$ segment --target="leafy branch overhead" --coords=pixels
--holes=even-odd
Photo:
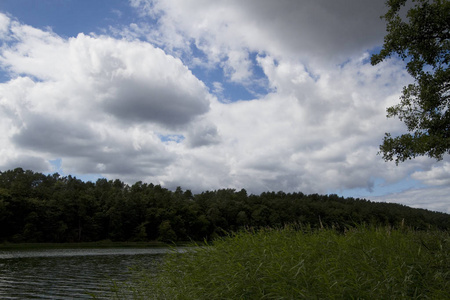
[[[407,63],[406,67],[409,74],[414,78],[415,82],[404,87],[400,99],[400,103],[387,109],[387,117],[397,117],[407,125],[408,132],[394,138],[390,133],[386,133],[383,143],[380,147],[384,159],[388,161],[395,159],[397,164],[411,158],[424,155],[441,160],[446,153],[450,153],[450,113],[449,109],[450,85],[450,73],[448,68],[450,61],[450,1],[444,0],[429,1],[425,0],[387,0],[389,10],[382,18],[386,19],[388,33],[385,37],[383,47],[378,54],[374,54],[371,58],[372,66],[393,55],[397,55]],[[402,17],[402,11],[407,7],[411,7],[407,12],[406,17]]]

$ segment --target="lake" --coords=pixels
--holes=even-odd
[[[156,270],[156,265],[170,249],[166,248],[103,248],[101,249],[52,249],[0,251],[0,299],[90,299],[92,294],[104,299],[109,299],[111,295],[111,288],[113,280],[122,282],[128,279],[130,267],[146,268]]]

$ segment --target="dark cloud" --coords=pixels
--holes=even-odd
[[[29,149],[46,153],[51,153],[58,156],[68,155],[69,156],[80,156],[87,155],[95,151],[95,145],[99,138],[85,123],[81,122],[62,119],[52,115],[35,115],[29,114],[19,132],[14,135],[11,140],[15,145],[21,148]]]
[[[265,0],[242,1],[238,0],[204,2],[200,0],[187,2],[180,0],[148,0],[135,3],[142,11],[146,10],[151,17],[156,13],[162,13],[159,22],[160,28],[149,35],[151,39],[156,40],[170,51],[174,47],[182,48],[187,45],[186,40],[194,40],[198,49],[204,51],[210,62],[221,63],[230,74],[237,72],[245,75],[248,62],[248,51],[280,57],[300,59],[305,63],[324,64],[340,64],[351,56],[376,47],[382,42],[385,34],[385,22],[379,18],[386,12],[384,0],[281,0],[277,1]],[[231,59],[237,55],[240,59]],[[144,4],[152,2],[151,6]]]
[[[53,157],[64,157],[63,166],[78,174],[114,174],[126,176],[133,174],[149,174],[151,169],[160,171],[174,159],[172,154],[166,152],[163,145],[157,139],[154,143],[146,141],[142,146],[134,146],[134,138],[119,128],[108,130],[98,128],[89,120],[81,121],[58,118],[57,116],[29,115],[21,130],[12,137],[11,141],[16,147],[49,154]],[[12,161],[7,164],[13,166],[18,162]],[[43,170],[40,166],[37,170]]]
[[[5,31],[11,42],[0,48],[0,62],[7,75],[23,77],[0,84],[0,128],[5,134],[0,137],[0,168],[24,167],[39,171],[52,168],[48,162],[60,158],[64,174],[99,174],[109,179],[119,178],[129,184],[141,180],[170,187],[182,186],[197,192],[222,188],[245,188],[252,193],[275,190],[326,193],[331,190],[376,189],[374,182],[380,178],[392,184],[410,176],[429,184],[448,184],[448,165],[438,169],[424,168],[428,164],[421,160],[397,167],[384,163],[376,153],[384,132],[394,132],[403,128],[397,120],[386,121],[384,108],[396,104],[402,88],[408,81],[403,65],[391,60],[374,67],[368,63],[369,54],[363,52],[381,43],[384,33],[384,22],[378,18],[384,13],[384,0],[255,0],[251,1],[231,0],[206,1],[202,0],[151,0],[152,6],[146,6],[147,0],[133,1],[143,11],[156,9],[156,24],[129,25],[128,31],[136,34],[120,40],[105,36],[83,35],[67,39],[14,21],[14,30]],[[189,62],[193,68],[223,72],[224,77],[213,78],[216,87],[233,87],[225,82],[232,79],[236,85],[246,86],[267,77],[268,95],[256,95],[254,100],[220,104],[209,94],[204,84],[177,57]],[[399,200],[422,207],[441,207],[449,189],[425,191],[443,196],[426,204],[416,202],[424,193],[414,195],[413,201],[399,194]],[[255,79],[251,72],[261,72]]]
[[[371,48],[379,44],[383,39],[385,33],[384,21],[379,18],[385,12],[385,5],[383,0],[318,0],[314,1],[302,0],[287,0],[273,1],[267,0],[265,1],[244,1],[239,4],[246,12],[249,18],[253,19],[260,25],[262,30],[267,30],[274,39],[272,42],[276,42],[293,53],[300,54],[305,53],[315,57],[327,60],[332,57],[343,59]]]
[[[171,83],[160,86],[156,86],[150,82],[141,82],[138,80],[133,81],[129,80],[125,80],[118,83],[120,86],[112,97],[104,100],[103,106],[107,112],[122,120],[129,122],[154,122],[169,128],[175,128],[188,123],[194,118],[205,113],[209,110],[209,102],[206,97],[206,93],[202,94],[191,94],[187,91],[179,88],[175,83]]]
[[[198,125],[191,129],[188,133],[188,142],[189,146],[194,148],[197,147],[212,145],[220,143],[220,137],[218,133],[217,128],[212,124],[208,125]]]
[[[0,171],[12,170],[19,167],[25,170],[32,170],[36,172],[48,172],[51,170],[50,165],[47,160],[41,157],[29,155],[19,155],[9,159],[6,163],[0,166]]]
[[[166,153],[157,148],[150,151],[142,151],[122,150],[116,153],[100,152],[93,153],[91,156],[78,158],[69,158],[65,160],[64,165],[77,173],[88,174],[107,174],[110,178],[114,177],[124,180],[128,179],[130,183],[141,180],[148,176],[155,176],[163,174],[165,168],[173,162],[174,158],[170,153]]]

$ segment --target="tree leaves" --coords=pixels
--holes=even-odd
[[[180,187],[174,192],[157,185],[138,182],[130,186],[119,180],[98,179],[96,183],[82,181],[71,176],[47,175],[18,169],[0,172],[0,242],[85,242],[105,240],[120,241],[138,241],[161,240],[167,242],[182,240],[198,240],[208,239],[246,228],[282,227],[287,224],[306,223],[315,228],[334,227],[342,230],[355,224],[366,223],[398,225],[403,220],[408,226],[424,229],[431,227],[450,229],[450,216],[447,214],[412,208],[397,204],[372,202],[359,199],[345,198],[334,195],[306,195],[302,193],[266,192],[259,195],[248,195],[245,190],[223,189],[194,195],[190,192],[183,192]]]
[[[406,0],[391,0],[386,2],[389,10],[383,17],[387,23],[386,27],[388,32],[385,38],[383,47],[379,53],[372,56],[370,61],[374,65],[395,54],[407,63],[406,67],[409,74],[415,79],[415,83],[404,87],[399,104],[388,108],[386,117],[397,117],[405,123],[410,133],[393,138],[387,133],[380,148],[385,160],[395,160],[397,164],[411,158],[426,155],[438,160],[442,159],[444,154],[450,153],[450,117],[449,108],[450,86],[450,72],[448,68],[450,61],[450,2],[446,0],[439,1],[413,0],[414,5],[407,12],[406,19],[402,18],[401,9],[411,3]]]

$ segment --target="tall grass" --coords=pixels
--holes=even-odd
[[[431,231],[423,232],[401,229],[366,227],[362,226],[340,233],[332,229],[313,230],[307,227],[301,228],[288,227],[277,230],[271,229],[255,231],[243,231],[215,241],[212,245],[201,246],[185,253],[173,253],[167,256],[157,276],[144,272],[137,272],[132,287],[127,290],[116,288],[116,294],[120,299],[123,292],[137,299],[310,299],[450,299],[450,241],[448,232]]]

